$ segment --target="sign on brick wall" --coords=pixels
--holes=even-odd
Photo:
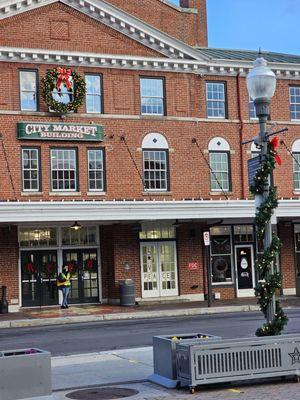
[[[192,262],[188,263],[188,270],[199,270],[199,263],[197,262]]]
[[[77,141],[103,141],[103,127],[98,125],[86,124],[53,123],[19,122],[21,123],[17,123],[17,135],[18,139],[25,140],[54,140]]]

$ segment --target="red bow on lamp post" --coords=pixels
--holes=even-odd
[[[70,69],[66,69],[58,67],[57,69],[58,75],[56,86],[57,90],[60,90],[63,82],[64,82],[68,90],[69,90],[72,88],[72,84],[70,81],[71,76],[72,74],[72,70]]]
[[[280,157],[277,152],[276,148],[278,147],[279,141],[278,137],[274,137],[270,142],[270,145],[274,153],[275,159],[279,166],[280,165],[282,164],[282,161]]]

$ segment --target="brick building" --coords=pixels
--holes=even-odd
[[[255,240],[253,224],[254,202],[249,197],[246,160],[255,155],[256,148],[241,145],[242,141],[253,137],[259,129],[252,104],[248,97],[245,78],[256,56],[255,52],[207,48],[206,0],[181,0],[179,7],[163,0],[3,0],[0,6],[0,201],[0,285],[7,285],[10,311],[26,306],[55,305],[59,302],[55,279],[56,274],[66,262],[74,269],[71,297],[73,303],[118,302],[120,280],[130,278],[135,282],[137,300],[181,298],[203,300],[208,287],[202,233],[209,230],[211,235],[212,290],[223,298],[253,296],[255,283],[254,261],[260,250]],[[284,279],[284,294],[295,294],[296,275],[300,267],[300,167],[300,138],[298,132],[300,118],[299,57],[283,54],[263,53],[277,77],[277,90],[271,104],[271,119],[279,128],[288,126],[289,132],[279,151],[284,161],[273,176],[281,199],[272,224],[284,243],[279,263]],[[49,68],[71,68],[84,78],[87,86],[85,98],[77,112],[62,114],[49,109],[42,96],[41,83]],[[54,92],[51,96],[59,102],[68,103],[71,98],[67,92]]]

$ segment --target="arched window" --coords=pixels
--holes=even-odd
[[[293,173],[294,189],[296,190],[300,190],[300,139],[299,139],[295,141],[292,146],[293,162]]]
[[[220,137],[214,137],[209,143],[208,149],[209,151],[209,160],[211,169],[210,176],[210,181],[211,191],[230,191],[231,187],[230,180],[230,164],[229,159],[230,151],[230,147],[227,141]]]
[[[162,134],[158,133],[150,133],[144,137],[142,142],[143,160],[143,169],[144,189],[148,191],[169,191],[168,166],[168,143],[166,139]]]

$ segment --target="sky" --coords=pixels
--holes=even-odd
[[[209,47],[256,50],[260,48],[264,51],[270,51],[300,55],[300,0],[207,0],[208,28]],[[168,0],[178,6],[179,0]]]

